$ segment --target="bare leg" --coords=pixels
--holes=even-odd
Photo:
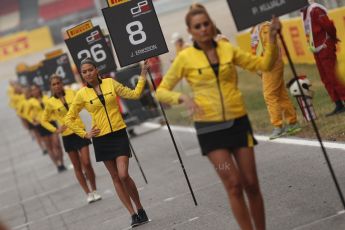
[[[241,176],[243,185],[249,202],[251,215],[255,225],[255,230],[266,230],[265,221],[265,214],[263,198],[260,190],[255,161],[254,152],[253,148],[246,147],[244,148],[235,149],[234,154]]]
[[[43,139],[40,135],[37,130],[33,130],[32,132],[36,140],[36,141],[40,147],[42,151],[47,151],[47,148]]]
[[[56,160],[57,160],[57,164],[59,165],[63,165],[64,161],[63,163],[63,154],[61,145],[59,137],[57,134],[52,134],[54,135],[51,135],[52,146]]]
[[[89,147],[87,146],[86,146],[81,149],[80,150],[80,157],[83,168],[85,171],[86,176],[90,183],[91,187],[93,191],[97,190],[96,186],[95,175],[91,162],[90,157],[89,151]]]
[[[231,155],[228,150],[224,149],[220,149],[210,152],[208,155],[209,160],[210,160],[223,183],[229,198],[233,213],[239,225],[242,230],[253,230],[253,228],[247,205],[246,204],[243,193],[243,188],[239,171]]]
[[[107,160],[109,161],[104,161],[104,163],[110,174],[112,178],[117,194],[121,201],[127,209],[129,211],[130,215],[133,215],[135,212],[132,205],[129,194],[128,194],[123,185],[118,175],[117,167],[116,162],[115,160]]]
[[[53,150],[53,144],[50,136],[46,136],[42,137],[42,139],[44,142],[47,148],[48,153],[52,161],[55,165],[55,166],[59,166],[58,162],[57,161],[56,157]]]
[[[78,181],[82,188],[86,194],[90,193],[90,191],[87,184],[86,180],[82,171],[81,161],[79,156],[78,152],[70,151],[72,152],[68,152],[68,155],[73,165],[75,174]]]
[[[137,210],[143,208],[141,203],[138,191],[134,181],[133,180],[129,175],[128,172],[129,158],[126,156],[119,156],[116,160],[118,171],[119,176],[125,188],[128,192],[130,196],[134,202],[137,208]]]

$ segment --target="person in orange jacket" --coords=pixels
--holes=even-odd
[[[337,37],[337,32],[333,22],[329,18],[327,14],[327,9],[323,5],[316,3],[310,3],[309,5],[301,9],[301,12],[308,44],[310,49],[313,53],[320,75],[322,81],[328,93],[335,105],[335,109],[325,116],[329,116],[345,112],[345,107],[343,102],[345,99],[345,87],[338,80],[336,74],[336,66],[337,62],[336,51],[336,45],[339,41]]]
[[[278,138],[285,135],[291,135],[301,130],[301,128],[297,122],[297,116],[296,111],[288,95],[284,81],[284,65],[281,52],[280,52],[272,70],[260,73],[263,85],[263,92],[264,98],[270,118],[271,123],[274,127],[273,131],[269,138],[270,140]],[[266,22],[252,28],[251,33],[251,43],[252,53],[258,56],[262,56],[265,51],[264,49],[269,41],[269,35],[270,23]],[[286,124],[284,127],[284,120],[286,120]]]

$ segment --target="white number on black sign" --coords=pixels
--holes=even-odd
[[[92,46],[91,45],[90,51],[86,49],[85,50],[81,50],[77,55],[79,60],[82,60],[86,58],[91,58],[96,62],[101,62],[105,60],[106,58],[106,54],[104,50],[103,51],[103,46],[100,44],[96,44]]]
[[[28,82],[27,81],[26,76],[19,76],[19,80],[20,84],[25,85],[27,85]]]
[[[43,83],[43,79],[40,77],[34,77],[33,82],[37,85],[41,86],[45,83]]]
[[[127,33],[131,36],[129,36],[129,40],[132,45],[137,45],[142,43],[146,41],[146,34],[143,30],[143,26],[141,22],[139,21],[135,21],[128,24],[127,23],[126,29]],[[137,40],[134,38],[136,35],[140,35],[141,38]]]
[[[139,79],[139,75],[134,75],[134,76],[130,78],[130,83],[133,88],[135,88],[137,84]]]
[[[56,74],[62,78],[65,78],[66,76],[66,74],[62,66],[58,66],[56,70]]]

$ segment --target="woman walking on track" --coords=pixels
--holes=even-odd
[[[46,149],[45,144],[43,139],[36,128],[35,127],[30,121],[30,116],[29,118],[30,111],[30,107],[28,101],[30,100],[31,96],[31,92],[29,87],[20,87],[18,84],[16,87],[16,92],[20,92],[23,94],[15,95],[14,96],[14,97],[18,97],[14,99],[16,111],[17,111],[17,115],[21,118],[22,123],[24,126],[29,132],[32,138],[34,138],[37,143],[42,151],[43,155],[48,154],[48,152]]]
[[[192,8],[186,15],[186,22],[189,33],[193,36],[194,45],[180,52],[169,69],[157,91],[157,97],[162,103],[176,104],[183,103],[193,115],[198,139],[203,155],[207,156],[215,168],[227,192],[233,213],[242,230],[265,230],[265,216],[263,199],[260,191],[253,148],[256,143],[243,101],[241,93],[237,87],[238,81],[237,77],[236,66],[252,71],[266,71],[271,69],[277,57],[278,53],[276,42],[276,36],[281,27],[280,21],[274,17],[270,29],[270,39],[263,57],[257,57],[241,50],[224,40],[214,40],[217,34],[215,25],[205,9]],[[175,86],[184,76],[193,91],[194,99],[182,93],[172,91]],[[245,202],[244,191],[247,196],[250,205]]]
[[[87,58],[82,61],[80,67],[80,71],[84,80],[86,81],[87,85],[78,91],[65,119],[66,126],[71,129],[82,138],[92,139],[92,138],[97,162],[103,161],[112,178],[115,189],[120,199],[129,212],[132,219],[131,226],[133,227],[148,222],[148,218],[141,204],[137,188],[134,182],[128,173],[128,168],[130,153],[129,141],[126,130],[126,126],[120,112],[116,97],[119,96],[128,99],[138,99],[143,91],[146,81],[145,77],[148,66],[146,61],[143,68],[136,87],[134,90],[128,88],[111,78],[102,79],[99,77],[96,63],[91,59]],[[86,132],[82,126],[74,122],[80,112],[84,107],[92,117],[92,131]],[[131,202],[133,201],[137,209],[136,213]]]
[[[41,123],[43,113],[47,100],[48,102],[48,97],[42,94],[40,87],[36,85],[31,85],[31,93],[32,97],[28,100],[29,106],[28,110],[29,112],[28,119],[35,127],[42,138],[44,142],[50,157],[57,168],[58,172],[62,172],[66,170],[66,169],[63,163],[63,155],[61,146],[60,141],[58,135],[51,132],[42,126]]]
[[[53,133],[61,134],[65,151],[66,151],[73,165],[75,174],[78,181],[84,191],[87,195],[87,202],[91,203],[103,198],[97,193],[96,188],[95,174],[91,163],[88,145],[91,143],[89,139],[85,139],[78,136],[65,126],[64,119],[75,96],[75,91],[68,89],[64,90],[62,79],[59,75],[52,75],[50,79],[50,85],[53,96],[47,100],[41,122],[42,126]],[[54,117],[58,122],[60,128],[57,128],[48,121]],[[79,116],[73,121],[81,127],[85,128],[83,123]],[[89,188],[83,172],[83,168],[85,170],[85,174],[91,185],[91,189]]]

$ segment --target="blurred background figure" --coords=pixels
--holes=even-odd
[[[301,130],[300,126],[297,123],[297,116],[296,111],[288,95],[284,81],[284,65],[281,52],[280,52],[272,70],[260,73],[262,80],[264,98],[270,118],[271,123],[274,127],[273,131],[269,138],[272,140],[285,135],[291,135]],[[263,56],[265,49],[264,49],[269,41],[269,33],[270,23],[266,22],[252,28],[251,33],[251,46],[253,55]],[[287,122],[286,126],[284,126],[284,120]]]
[[[153,57],[148,59],[148,65],[149,63],[151,73],[155,84],[157,88],[162,80],[162,64],[160,59],[157,55],[157,57]]]
[[[64,165],[62,149],[61,145],[60,140],[57,133],[53,133],[48,130],[41,125],[42,117],[48,98],[47,96],[43,94],[39,86],[35,85],[30,86],[31,92],[31,97],[28,102],[29,106],[29,114],[28,119],[35,127],[39,134],[43,140],[48,151],[48,153],[52,161],[57,168],[57,170],[59,173],[67,170]],[[56,126],[55,119],[50,121],[52,125]]]
[[[333,22],[327,15],[327,9],[321,4],[311,2],[309,5],[301,9],[302,17],[304,24],[305,32],[310,50],[313,52],[317,67],[322,81],[331,99],[335,104],[335,109],[325,116],[330,116],[344,112],[345,112],[345,109],[343,101],[345,100],[345,88],[338,80],[336,74],[336,66],[337,62],[336,51],[336,44],[340,41],[337,37],[337,32]]]
[[[177,32],[174,32],[171,37],[171,44],[173,44],[175,48],[175,55],[176,57],[179,53],[179,52],[188,47],[190,46],[184,41],[184,40],[181,34]]]

